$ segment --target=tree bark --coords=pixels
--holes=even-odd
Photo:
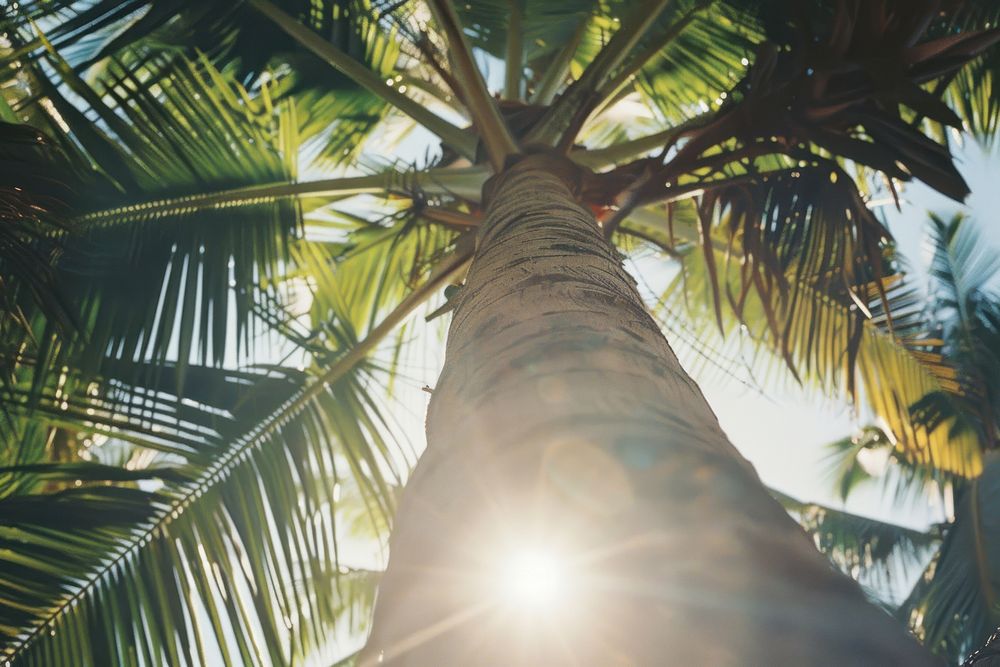
[[[527,157],[495,180],[477,252],[450,327],[445,366],[426,417],[428,446],[406,488],[394,526],[388,568],[380,588],[373,627],[361,664],[421,665],[923,665],[936,663],[890,616],[867,602],[856,584],[833,569],[798,526],[769,495],[749,463],[733,448],[696,384],[686,375],[643,303],[617,252],[604,240],[594,217],[575,201],[568,185],[541,159]],[[506,556],[524,546],[565,553],[561,604],[532,607],[506,601],[502,573]]]

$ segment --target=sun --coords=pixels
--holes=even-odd
[[[501,579],[501,593],[506,601],[521,608],[550,608],[560,599],[564,582],[564,562],[554,551],[542,548],[524,548],[516,551],[506,560],[503,575]]]

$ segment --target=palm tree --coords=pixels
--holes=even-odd
[[[860,436],[833,443],[831,457],[838,492],[844,500],[861,485],[879,480],[900,507],[929,495],[946,495],[945,506],[954,508],[945,522],[926,533],[854,516],[830,508],[780,498],[842,570],[871,580],[873,591],[904,620],[929,648],[956,663],[984,644],[1000,622],[996,601],[1000,549],[996,543],[995,507],[1000,467],[996,458],[998,403],[997,369],[1000,362],[1000,294],[997,290],[1000,266],[992,249],[966,217],[957,214],[948,221],[931,214],[928,238],[931,261],[921,327],[940,340],[945,358],[962,384],[960,393],[932,392],[910,406],[915,419],[931,428],[947,420],[953,434],[969,432],[979,441],[986,464],[981,474],[969,480],[932,466],[916,464],[881,428],[867,427]],[[916,580],[912,590],[901,599],[892,599],[892,588]],[[865,456],[885,459],[885,469],[872,471],[864,462]]]
[[[671,258],[683,254],[678,238],[700,246],[708,304],[721,328],[729,318],[760,328],[794,373],[863,393],[908,433],[906,454],[958,475],[976,475],[983,466],[975,440],[916,420],[888,382],[915,377],[946,392],[955,388],[935,342],[896,335],[890,235],[865,204],[877,188],[916,178],[958,200],[968,193],[947,149],[947,126],[991,134],[999,113],[985,82],[993,77],[997,12],[992,3],[816,2],[812,7],[733,0],[627,4],[579,2],[187,2],[13,2],[4,18],[4,150],[12,166],[4,175],[3,295],[4,423],[0,621],[9,659],[25,664],[282,664],[302,661],[366,622],[375,575],[340,558],[347,528],[381,531],[392,520],[391,554],[361,663],[430,664],[589,662],[930,663],[932,658],[818,553],[732,446],[651,318],[614,245],[650,244]],[[392,446],[393,418],[371,389],[391,380],[401,324],[451,282],[447,360],[428,409],[428,448],[407,480],[409,457]],[[496,598],[497,571],[524,545],[563,551],[574,593],[554,628],[538,630],[544,615]],[[415,164],[365,162],[366,149],[406,130],[413,121],[440,140],[440,147]],[[503,95],[491,95],[482,71],[498,59],[504,64]],[[302,291],[312,300],[307,314],[296,310]]]

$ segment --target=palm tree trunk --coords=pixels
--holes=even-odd
[[[751,466],[730,443],[700,391],[683,370],[641,300],[616,251],[603,239],[595,219],[575,199],[548,157],[524,159],[495,180],[478,250],[451,324],[444,370],[433,395],[427,419],[428,446],[404,493],[394,529],[389,566],[380,589],[373,628],[362,664],[420,665],[922,665],[934,662],[891,617],[866,602],[858,586],[834,570],[762,485]],[[531,604],[508,595],[512,590],[504,574],[510,554],[526,547],[563,553],[559,602]]]

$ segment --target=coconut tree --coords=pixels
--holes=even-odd
[[[705,297],[720,328],[729,317],[762,330],[792,371],[864,396],[908,434],[905,453],[959,475],[976,475],[983,465],[974,436],[916,418],[896,393],[912,376],[945,392],[958,391],[935,341],[897,336],[891,237],[866,203],[913,177],[958,200],[968,192],[948,153],[946,127],[992,133],[998,110],[990,91],[996,8],[989,3],[819,2],[810,4],[704,1],[642,3],[430,2],[28,2],[11,5],[4,20],[5,119],[34,127],[11,126],[3,214],[16,223],[3,247],[4,297],[14,315],[4,321],[5,515],[0,622],[10,659],[27,664],[285,664],[321,650],[370,604],[374,576],[340,559],[344,524],[393,525],[389,560],[360,664],[706,663],[932,663],[922,648],[821,556],[732,446],[646,308],[617,246],[654,245],[670,260],[694,244],[705,268]],[[391,446],[392,417],[369,389],[393,374],[376,353],[411,314],[449,284],[447,362],[431,394],[425,451],[395,505],[408,459]],[[555,558],[564,581],[560,606],[537,605],[500,583],[511,566],[548,575]],[[371,153],[414,123],[437,139],[423,161],[371,165]],[[503,70],[502,93],[491,93],[489,68]],[[309,313],[297,312],[296,292],[309,293]]]
[[[994,508],[997,483],[997,354],[1000,349],[1000,297],[997,292],[1000,267],[991,246],[964,215],[946,220],[931,214],[927,241],[931,258],[920,328],[939,339],[949,366],[954,369],[963,389],[958,393],[932,392],[909,406],[914,418],[932,428],[948,417],[952,433],[973,432],[987,460],[982,475],[969,479],[911,460],[893,436],[876,427],[867,427],[860,435],[831,444],[831,460],[838,494],[844,499],[861,486],[881,483],[900,509],[929,495],[944,496],[947,519],[926,533],[850,515],[834,509],[780,498],[815,538],[819,547],[844,570],[871,583],[872,590],[906,622],[929,648],[957,663],[984,644],[1000,622],[996,605],[998,556]],[[900,598],[901,586],[915,580],[912,590]],[[990,654],[986,651],[969,660],[984,659]]]

